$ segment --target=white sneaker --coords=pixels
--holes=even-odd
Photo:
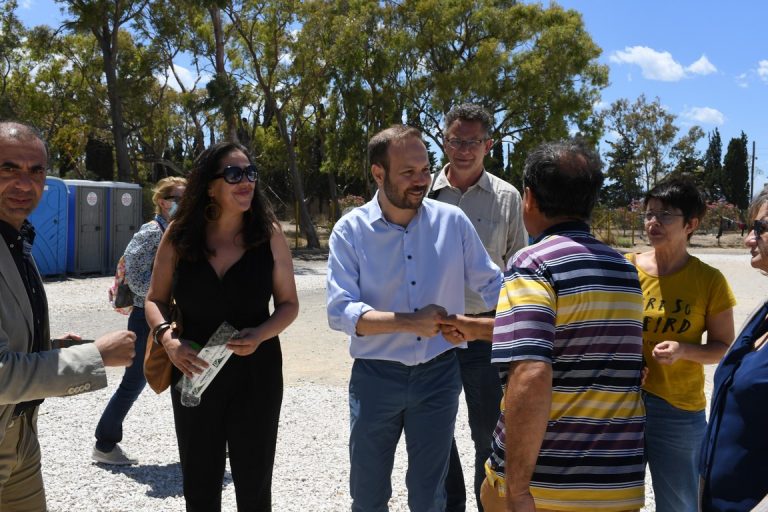
[[[116,445],[110,452],[104,452],[95,447],[93,448],[92,459],[96,462],[111,465],[133,465],[138,464],[138,460],[130,457],[125,453],[119,445]]]

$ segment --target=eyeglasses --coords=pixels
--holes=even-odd
[[[674,222],[676,217],[684,217],[683,214],[674,213],[667,211],[653,211],[649,210],[641,215],[645,222],[649,222],[655,217],[658,222],[665,225],[670,224]]]
[[[238,166],[226,166],[223,171],[213,176],[212,180],[222,178],[229,184],[237,184],[241,182],[244,175],[249,182],[255,182],[258,175],[256,166],[251,164],[243,168]]]
[[[178,202],[182,199],[182,196],[177,196],[169,195],[171,196],[166,196],[162,199],[167,200]]]
[[[756,237],[759,237],[768,230],[768,221],[766,221],[755,219],[752,227],[752,231],[754,232]]]
[[[476,139],[470,139],[466,140],[455,138],[450,139],[446,139],[445,143],[449,148],[454,149],[458,149],[465,148],[473,150],[478,148],[485,143],[488,138]]]

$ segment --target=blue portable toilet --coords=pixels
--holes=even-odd
[[[28,219],[34,226],[36,235],[32,250],[32,254],[40,273],[44,276],[65,274],[67,262],[67,236],[68,192],[65,182],[57,177],[47,176],[41,200],[36,209],[30,214]]]
[[[107,254],[108,198],[109,183],[85,180],[64,180],[68,190],[67,257],[67,272],[76,274],[91,273],[107,273]]]

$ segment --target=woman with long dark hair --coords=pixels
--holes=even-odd
[[[283,387],[281,351],[278,336],[298,315],[298,305],[291,255],[286,239],[258,188],[258,174],[244,147],[236,143],[222,142],[209,147],[197,159],[177,215],[160,244],[146,304],[147,319],[156,342],[162,344],[174,366],[171,393],[187,510],[220,510],[227,445],[238,510],[262,511],[271,509],[271,480]],[[208,366],[198,355],[193,343],[202,347],[224,321],[239,331],[226,345],[234,352],[202,396],[199,407],[185,407],[175,386],[183,374],[190,378]],[[181,334],[170,327],[172,297],[181,316]],[[269,301],[274,301],[274,312],[269,312]]]

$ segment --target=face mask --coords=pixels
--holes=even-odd
[[[178,209],[178,204],[175,202],[174,201],[169,209],[169,213],[168,211],[169,218],[173,218]]]

